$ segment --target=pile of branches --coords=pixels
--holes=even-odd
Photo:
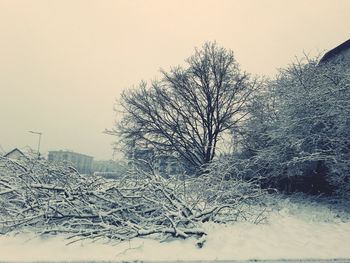
[[[167,179],[153,172],[145,172],[135,169],[125,176],[117,180],[88,175],[81,175],[74,168],[67,165],[51,163],[44,160],[28,159],[17,161],[0,157],[0,234],[29,230],[42,234],[65,234],[74,242],[84,239],[101,239],[108,238],[115,241],[129,240],[133,238],[154,235],[162,237],[171,237],[187,238],[191,236],[197,237],[201,240],[205,240],[206,233],[201,227],[203,222],[212,221],[223,223],[238,219],[238,215],[244,214],[240,209],[241,205],[247,200],[259,198],[264,193],[255,186],[250,192],[246,189],[240,192],[239,184],[235,184],[236,190],[228,188],[234,183],[220,182],[211,175],[201,178],[186,181],[175,178]],[[235,190],[229,199],[223,194]],[[256,213],[257,217],[262,217],[262,213]]]

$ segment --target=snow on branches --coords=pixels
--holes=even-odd
[[[60,164],[50,163],[44,160],[29,159],[24,162],[19,162],[0,156],[0,233],[4,234],[14,231],[32,230],[40,234],[67,234],[73,242],[83,239],[92,239],[107,238],[117,241],[122,241],[155,234],[165,238],[169,236],[181,238],[196,237],[203,242],[206,233],[201,227],[201,223],[210,220],[222,223],[238,219],[238,215],[243,215],[242,208],[243,201],[257,198],[262,194],[255,190],[241,192],[242,182],[224,181],[210,172],[205,176],[188,180],[166,179],[156,173],[143,171],[135,169],[121,179],[115,180],[89,175],[80,175],[74,168]],[[261,217],[260,213],[255,214]]]

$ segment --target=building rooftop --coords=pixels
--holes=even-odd
[[[14,149],[10,151],[5,154],[4,153],[4,157],[7,157],[11,155],[16,152],[20,154],[21,155],[25,156],[25,155],[22,151],[17,148],[14,148]]]
[[[340,53],[345,50],[350,48],[350,39],[349,39],[336,47],[332,49],[326,53],[325,54],[321,59],[319,62],[319,63],[323,63],[328,61],[339,54]]]
[[[93,158],[93,156],[91,156],[84,154],[79,153],[68,150],[52,150],[54,151],[49,151],[49,155],[51,153],[68,153],[78,155],[85,157]]]

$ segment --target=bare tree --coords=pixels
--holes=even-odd
[[[120,135],[123,142],[133,146],[145,144],[154,148],[161,152],[174,153],[188,166],[195,169],[209,163],[215,156],[219,139],[224,132],[229,130],[247,115],[246,105],[253,91],[258,85],[257,81],[251,79],[249,75],[241,71],[234,57],[233,52],[219,46],[215,43],[205,43],[201,50],[196,49],[194,55],[186,60],[187,67],[174,67],[169,72],[161,71],[163,77],[149,85],[143,81],[137,89],[124,91],[121,98],[121,104],[124,110],[124,114],[122,119],[111,133]]]

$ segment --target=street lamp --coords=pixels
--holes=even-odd
[[[40,152],[40,145],[42,133],[41,132],[29,131],[29,132],[34,134],[39,135],[38,145],[37,152],[38,158],[39,160]]]

